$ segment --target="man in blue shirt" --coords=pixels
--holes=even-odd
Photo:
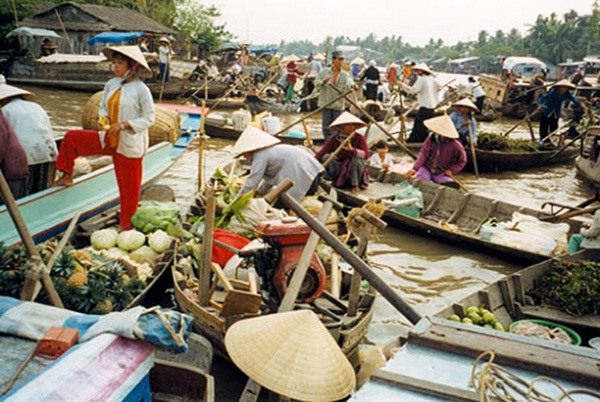
[[[585,105],[571,93],[569,91],[577,87],[568,81],[563,79],[552,86],[552,88],[546,93],[537,99],[538,108],[541,112],[540,123],[539,127],[541,140],[547,137],[549,133],[554,132],[558,127],[558,120],[561,114],[563,101],[569,100],[574,103],[576,107],[581,107],[585,110],[587,109]]]

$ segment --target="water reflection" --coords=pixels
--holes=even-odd
[[[501,261],[491,256],[460,248],[409,232],[388,228],[369,247],[369,260],[380,276],[395,289],[423,315],[433,313],[521,267]],[[574,166],[570,165],[533,169],[528,171],[487,174],[478,179],[472,173],[460,173],[460,179],[465,186],[476,193],[539,209],[543,201],[552,200],[567,204],[575,204],[591,196],[593,191],[576,177]],[[36,93],[38,102],[48,111],[57,136],[72,127],[80,126],[83,109],[91,94],[30,87],[26,88]],[[198,142],[195,142],[172,169],[160,179],[159,183],[171,186],[175,191],[179,205],[184,209],[191,203],[198,185],[199,173]],[[383,298],[378,298],[373,323],[369,330],[368,338],[377,344],[384,345],[396,339],[398,335],[410,328],[410,324]],[[233,142],[209,138],[201,166],[202,173],[200,178],[203,182],[211,175],[215,168],[230,161],[232,157],[229,151]],[[513,125],[513,121],[500,120],[492,123],[480,123],[480,131],[504,132]],[[320,118],[311,118],[308,122],[309,131],[320,132]],[[528,129],[523,125],[510,135],[529,137]],[[284,124],[289,124],[297,117],[283,117]]]

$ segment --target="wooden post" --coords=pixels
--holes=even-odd
[[[472,128],[470,124],[468,126],[468,131],[470,147],[472,157],[472,161],[474,169],[477,179],[479,179],[478,162],[477,164],[476,152],[473,139],[472,136]]]
[[[202,247],[202,261],[199,267],[199,273],[198,277],[199,285],[199,291],[198,298],[200,306],[208,306],[210,301],[210,296],[209,292],[212,258],[212,251],[214,232],[215,212],[216,206],[215,195],[215,191],[211,186],[206,186],[204,190],[206,195],[206,207]]]
[[[200,192],[202,190],[203,182],[203,175],[204,153],[204,149],[206,140],[205,131],[206,107],[206,103],[204,99],[201,104],[201,120],[199,130],[199,145],[198,168],[198,176],[197,192]]]
[[[54,10],[58,20],[60,24],[64,34],[68,42],[72,53],[74,54],[76,53],[71,42],[65,27],[61,18],[59,14],[57,9],[55,8]]]
[[[317,221],[314,217],[303,208],[303,206],[285,192],[280,197],[285,204],[290,208],[314,230],[328,244],[357,271],[370,282],[371,285],[402,314],[412,323],[416,324],[421,318],[420,314],[409,304],[405,301],[363,261],[348,249],[346,245],[342,242],[323,225]]]

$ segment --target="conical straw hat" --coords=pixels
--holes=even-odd
[[[448,138],[455,139],[459,138],[458,133],[452,121],[448,115],[444,115],[432,118],[431,118],[424,121],[424,125],[429,129],[435,133]]]
[[[8,84],[0,84],[0,100],[2,100],[18,96],[23,96],[25,100],[31,101],[35,101],[35,95],[30,92]]]
[[[453,106],[463,106],[471,109],[476,112],[480,111],[479,110],[477,106],[469,99],[468,98],[464,98],[460,100],[454,103],[453,102]]]
[[[357,117],[352,114],[348,112],[344,112],[330,124],[328,128],[331,129],[337,126],[341,126],[347,124],[353,124],[362,127],[366,126],[366,123]]]
[[[428,65],[424,63],[420,63],[412,67],[413,70],[420,70],[425,72],[429,74],[433,74],[433,73],[432,69],[431,71]]]
[[[575,89],[576,87],[575,85],[568,80],[566,79],[562,79],[554,84],[552,87],[567,87],[570,89]]]
[[[228,353],[233,361],[246,375],[259,384],[282,396],[303,401],[331,401],[343,398],[350,394],[356,385],[354,370],[331,335],[320,321],[315,313],[309,310],[298,310],[289,312],[272,314],[238,321],[228,329],[225,338],[225,345]]]
[[[241,155],[247,152],[250,152],[269,147],[277,144],[281,142],[278,138],[252,126],[248,126],[242,133],[234,145],[232,151],[235,156]]]
[[[101,52],[111,61],[115,52],[123,55],[140,65],[141,69],[137,71],[141,77],[147,78],[152,76],[152,71],[149,66],[143,54],[140,49],[137,45],[128,45],[124,46],[115,46],[105,47]]]

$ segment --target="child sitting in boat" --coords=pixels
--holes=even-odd
[[[467,163],[466,153],[463,146],[458,140],[459,136],[450,117],[446,115],[424,120],[425,126],[433,133],[427,137],[411,170],[406,173],[408,177],[414,177],[426,181],[430,181],[451,186],[457,186],[453,176],[461,171]]]
[[[375,145],[375,152],[369,159],[369,164],[372,166],[381,168],[385,170],[389,170],[389,169],[394,163],[392,156],[389,153],[389,148],[387,144],[386,140],[379,140]]]

